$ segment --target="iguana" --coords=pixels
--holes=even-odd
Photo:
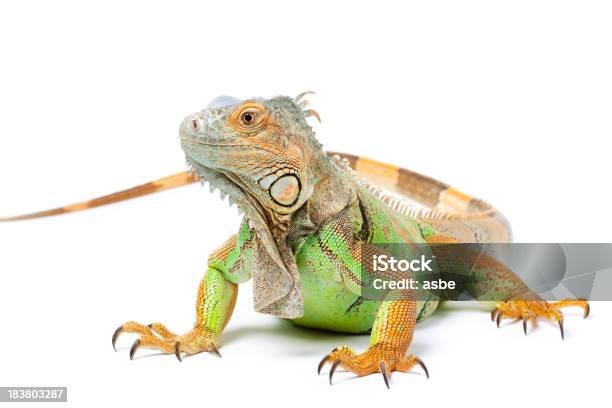
[[[131,321],[120,326],[112,336],[113,348],[121,333],[136,333],[140,335],[130,348],[130,359],[139,348],[157,349],[177,357],[207,351],[219,354],[218,338],[232,316],[240,284],[253,278],[254,306],[257,311],[272,314],[306,327],[349,333],[371,333],[370,345],[365,352],[360,353],[343,346],[334,349],[322,359],[317,370],[330,363],[329,382],[338,366],[359,376],[380,372],[387,387],[391,371],[409,371],[418,364],[429,378],[426,366],[418,356],[407,353],[416,323],[433,313],[440,302],[439,298],[417,299],[413,296],[395,299],[367,300],[360,295],[363,279],[361,267],[363,243],[398,243],[430,245],[442,272],[449,270],[471,276],[466,290],[475,300],[494,289],[499,297],[490,316],[498,324],[502,318],[522,319],[525,333],[529,319],[546,318],[557,322],[563,335],[563,306],[579,306],[588,316],[589,304],[581,299],[546,302],[533,292],[509,268],[478,258],[469,269],[436,248],[439,243],[510,242],[510,228],[504,216],[484,201],[473,198],[441,182],[403,168],[348,154],[325,152],[307,121],[308,117],[320,118],[317,112],[307,108],[306,92],[294,98],[281,96],[268,99],[256,98],[242,101],[228,97],[217,98],[205,109],[186,117],[180,126],[180,142],[190,170],[127,190],[82,203],[32,214],[0,219],[4,221],[22,220],[82,210],[198,181],[210,184],[211,191],[218,189],[245,214],[239,230],[209,256],[207,271],[200,284],[196,302],[196,322],[189,332],[178,336],[160,323],[145,325]],[[423,205],[421,210],[395,195],[409,198]]]

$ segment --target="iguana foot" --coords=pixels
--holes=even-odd
[[[114,333],[112,339],[112,343],[114,350],[118,337],[123,333],[136,333],[141,335],[133,344],[130,350],[130,359],[133,359],[135,352],[140,348],[147,348],[159,350],[166,354],[170,354],[174,353],[179,361],[182,361],[181,352],[190,355],[205,351],[209,351],[214,353],[221,357],[214,336],[202,326],[195,326],[192,330],[185,334],[180,336],[175,334],[170,331],[161,323],[153,323],[146,326],[135,322],[130,321],[119,327]]]
[[[582,299],[573,300],[569,299],[556,302],[549,302],[538,300],[513,300],[502,302],[498,302],[495,309],[491,313],[491,319],[496,322],[499,328],[502,317],[506,317],[518,319],[522,319],[524,332],[527,334],[527,322],[542,317],[547,319],[556,321],[560,329],[562,340],[564,337],[563,314],[560,309],[564,307],[575,306],[582,308],[584,312],[584,319],[589,315],[590,307],[587,301]]]
[[[405,353],[397,350],[392,346],[387,344],[377,344],[369,347],[367,351],[361,354],[357,354],[348,347],[344,346],[335,349],[324,357],[319,364],[318,369],[319,375],[322,368],[326,363],[330,363],[331,367],[329,373],[329,381],[331,386],[333,376],[338,366],[359,376],[363,376],[374,373],[380,372],[388,389],[389,385],[388,379],[393,371],[407,372],[418,363],[422,367],[428,379],[430,375],[425,365],[419,357],[411,354],[406,356]]]

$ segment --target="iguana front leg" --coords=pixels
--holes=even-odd
[[[416,323],[417,305],[414,292],[411,292],[408,298],[381,301],[372,329],[369,347],[364,353],[357,353],[346,346],[338,347],[324,357],[318,365],[318,374],[326,363],[330,363],[329,380],[331,385],[334,373],[339,366],[359,376],[380,372],[388,388],[389,386],[388,378],[393,371],[407,372],[418,363],[429,377],[428,371],[421,359],[414,355],[406,353],[411,342]],[[363,255],[361,242],[355,237],[353,228],[357,225],[351,221],[359,214],[354,207],[346,209],[338,215],[336,219],[318,231],[318,241],[322,252],[336,265],[346,287],[357,295],[361,295],[362,277],[361,259]]]
[[[393,371],[407,372],[417,364],[421,366],[429,379],[429,372],[421,359],[415,355],[406,353],[412,340],[414,328],[416,324],[416,302],[412,300],[383,301],[378,309],[371,335],[370,345],[364,353],[359,354],[345,346],[337,348],[323,358],[319,364],[318,369],[319,374],[326,363],[331,363],[329,374],[329,380],[331,385],[334,373],[338,366],[359,376],[380,372],[383,377],[385,384],[389,389],[388,378]]]
[[[174,353],[179,360],[181,360],[181,353],[194,354],[204,351],[211,351],[220,356],[217,343],[220,334],[227,324],[233,312],[239,287],[225,278],[224,271],[229,268],[236,257],[236,238],[235,235],[209,257],[208,269],[199,286],[196,304],[196,321],[193,328],[188,332],[182,335],[177,335],[171,332],[162,323],[155,323],[144,325],[131,321],[120,326],[113,335],[112,340],[113,348],[115,346],[117,339],[122,333],[136,333],[141,335],[133,344],[130,350],[130,358],[133,359],[135,352],[140,348],[147,348],[156,349],[168,354]]]

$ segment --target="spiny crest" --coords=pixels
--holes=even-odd
[[[294,102],[302,109],[304,113],[306,118],[312,116],[317,119],[320,124],[321,122],[320,116],[317,111],[312,109],[305,109],[309,104],[309,100],[303,99],[306,95],[311,94],[315,94],[315,91],[306,91],[301,93],[294,98]]]
[[[414,219],[433,219],[450,220],[460,218],[462,215],[429,208],[417,207],[412,203],[405,199],[400,198],[387,194],[383,189],[378,186],[373,184],[366,179],[362,177],[351,167],[350,163],[346,158],[342,158],[338,155],[334,155],[332,159],[338,167],[355,180],[357,183],[365,188],[377,198],[386,204],[395,211],[401,214],[406,215]]]
[[[231,209],[234,205],[236,208],[239,216],[244,216],[244,211],[232,196],[228,194],[223,191],[221,186],[217,185],[215,182],[206,180],[200,175],[197,172],[193,167],[191,163],[187,159],[186,163],[188,172],[190,176],[197,177],[202,187],[205,188],[208,184],[208,189],[211,194],[213,194],[217,191],[219,192],[219,196],[222,201],[227,203]]]
[[[280,100],[283,100],[282,105],[283,108],[294,112],[297,120],[306,119],[310,117],[315,117],[320,124],[321,120],[319,113],[313,109],[306,109],[306,107],[310,105],[310,101],[304,98],[308,95],[313,95],[316,93],[312,91],[305,91],[293,98],[279,97]],[[322,148],[322,144],[315,138],[315,133],[310,126],[304,122],[306,126],[303,136],[305,136],[312,145],[320,149]]]

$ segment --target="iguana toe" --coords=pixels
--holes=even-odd
[[[141,335],[131,346],[129,355],[132,360],[136,352],[141,348],[146,348],[159,350],[166,354],[174,354],[179,361],[182,361],[182,353],[190,355],[205,351],[210,351],[221,357],[221,355],[215,343],[215,339],[211,332],[200,326],[197,326],[187,333],[180,336],[175,334],[170,331],[161,323],[153,323],[146,326],[135,322],[130,321],[116,329],[112,337],[112,345],[116,351],[116,343],[119,336],[124,333],[135,333]]]
[[[319,374],[323,366],[330,362],[329,381],[331,383],[338,366],[359,376],[363,376],[380,372],[388,389],[389,387],[389,379],[393,371],[407,372],[417,364],[421,366],[428,379],[430,375],[425,365],[419,357],[411,354],[406,356],[405,354],[394,347],[387,344],[376,344],[369,347],[367,351],[361,354],[356,353],[347,347],[340,347],[335,349],[324,357],[319,364],[318,369]]]
[[[527,334],[527,325],[530,320],[534,321],[540,317],[557,322],[560,330],[561,338],[564,339],[564,319],[563,314],[560,309],[565,307],[576,306],[582,308],[584,312],[582,317],[587,318],[590,312],[590,307],[587,301],[582,299],[569,299],[556,302],[548,302],[540,300],[526,300],[516,299],[503,302],[498,302],[491,313],[491,319],[496,322],[498,328],[503,317],[522,320],[524,333]]]

